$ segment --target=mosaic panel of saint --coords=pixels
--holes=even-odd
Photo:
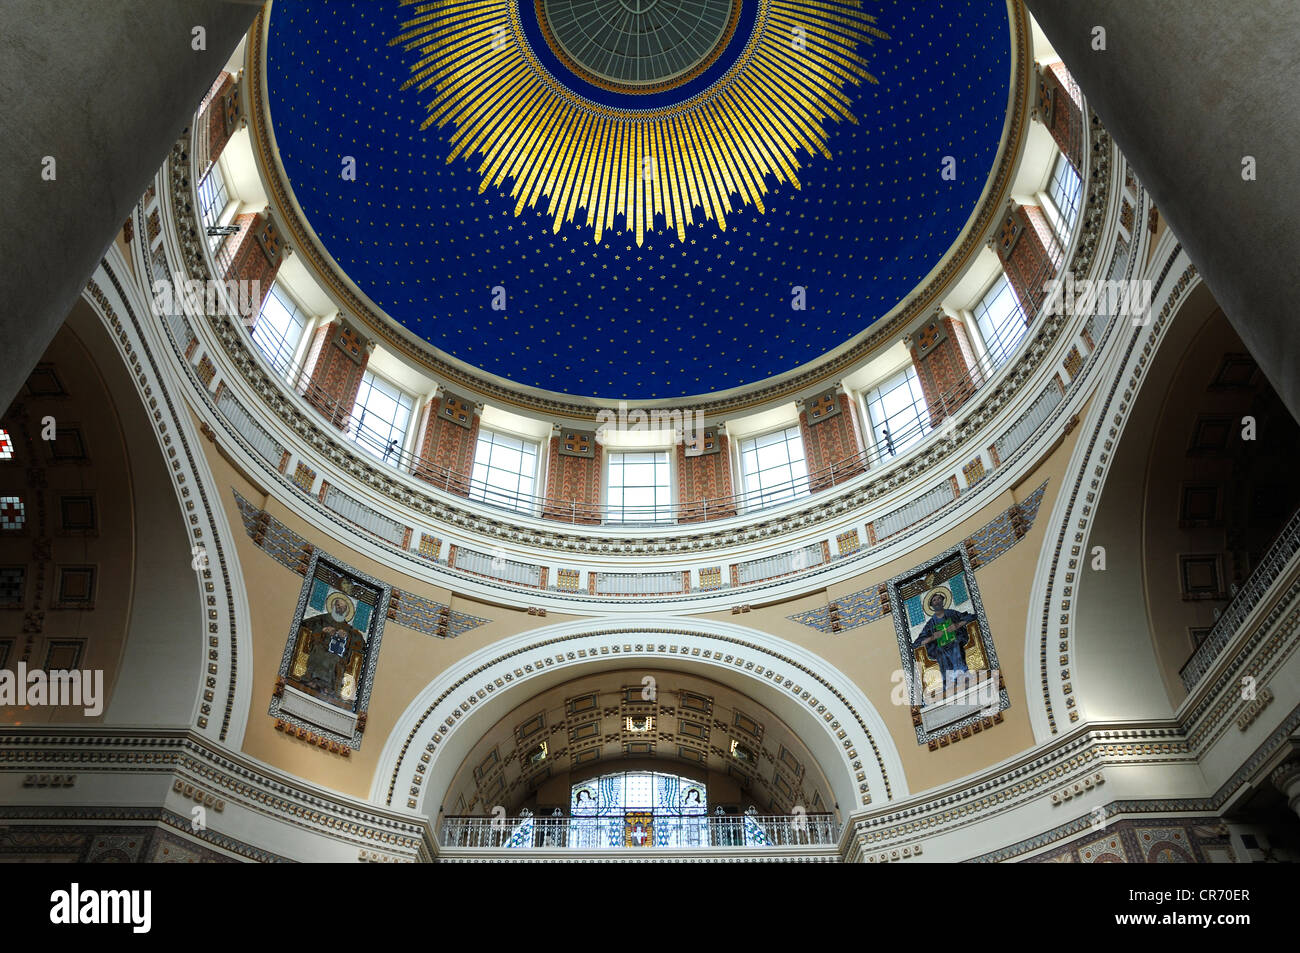
[[[372,588],[319,564],[296,637],[287,683],[317,698],[349,711],[355,710],[359,687],[365,671],[378,593]]]
[[[968,587],[965,571],[960,559],[952,559],[902,584],[899,589],[904,600],[911,649],[916,671],[921,673],[922,689],[927,699],[964,688],[972,674],[989,671],[987,636],[982,627]]]

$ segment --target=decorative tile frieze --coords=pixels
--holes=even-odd
[[[308,562],[315,552],[315,547],[272,516],[232,490],[247,533],[255,544],[279,563],[301,575],[306,574]],[[448,606],[408,592],[402,592],[399,604],[394,607],[393,620],[396,624],[438,637],[456,637],[489,621],[453,610]]]
[[[1024,502],[1009,507],[962,542],[973,569],[978,569],[1002,555],[1024,538],[1035,521],[1047,484],[1045,480]],[[874,587],[838,598],[832,606],[805,611],[786,617],[792,621],[829,633],[858,627],[877,620],[889,612],[889,600]]]

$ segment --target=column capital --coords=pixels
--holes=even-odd
[[[1273,769],[1269,776],[1270,780],[1279,791],[1293,800],[1300,799],[1300,755],[1293,755]]]

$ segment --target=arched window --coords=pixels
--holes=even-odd
[[[600,776],[572,786],[568,844],[575,847],[703,847],[710,846],[707,789],[702,782],[673,774],[649,771],[628,771]]]

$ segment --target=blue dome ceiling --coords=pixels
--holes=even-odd
[[[285,174],[322,245],[363,292],[390,316],[436,348],[483,371],[517,383],[581,397],[655,399],[705,394],[751,384],[815,360],[859,334],[914,290],[949,250],[971,217],[996,161],[1011,88],[1010,31],[1005,0],[947,0],[927,3],[865,1],[854,34],[841,21],[817,21],[815,6],[794,0],[737,0],[731,30],[698,69],[646,91],[597,86],[595,77],[568,70],[535,0],[484,0],[450,5],[408,48],[415,8],[394,0],[279,0],[273,5],[267,54],[269,109]],[[796,35],[783,59],[789,13],[808,6],[807,35]],[[626,158],[622,181],[606,170],[601,192],[601,155]],[[476,8],[475,34],[454,18]],[[345,156],[356,159],[355,179],[343,175]],[[804,289],[805,310],[795,310],[793,288]],[[955,177],[944,177],[945,156],[955,159]],[[697,123],[682,108],[701,104]]]

